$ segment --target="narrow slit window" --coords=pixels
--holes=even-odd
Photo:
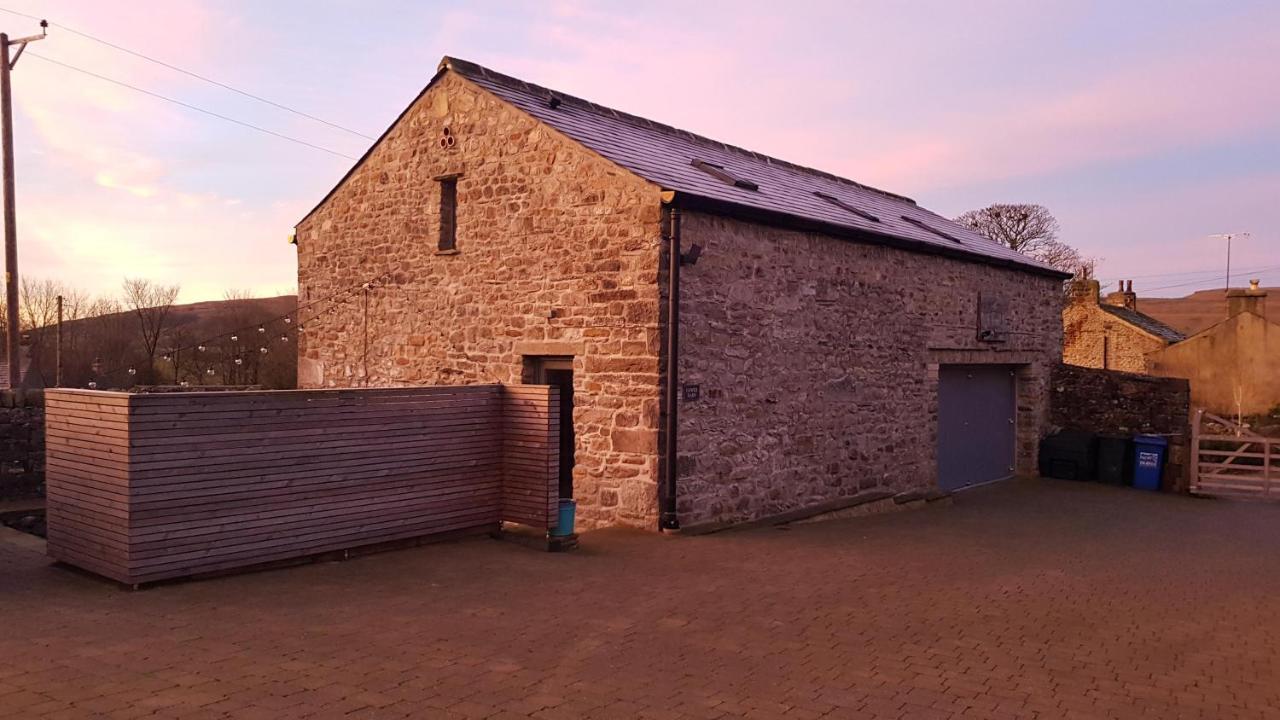
[[[736,177],[728,171],[722,166],[706,162],[698,159],[695,159],[690,162],[692,166],[730,185],[744,189],[755,191],[759,189],[758,184],[749,180]]]
[[[439,228],[438,251],[444,251],[456,250],[457,200],[457,177],[439,177],[440,191]]]
[[[826,193],[815,191],[814,195],[846,211],[871,222],[880,222],[878,217],[870,213],[860,209],[840,199]]]
[[[964,245],[964,242],[958,238],[945,232],[930,226],[922,221],[903,215],[901,219],[913,225],[945,239],[949,240],[958,244]]]

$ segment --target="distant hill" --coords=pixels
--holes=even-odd
[[[1227,302],[1225,290],[1219,289],[1198,291],[1182,298],[1159,298],[1138,296],[1137,309],[1171,326],[1187,335],[1195,334],[1227,318]],[[1270,298],[1276,305],[1280,305],[1280,287],[1265,288],[1270,292]]]
[[[182,328],[196,336],[220,331],[223,324],[239,322],[247,324],[263,319],[277,317],[293,312],[297,306],[296,295],[283,295],[274,297],[203,301],[194,303],[173,305],[165,325],[169,328]],[[75,324],[85,325],[107,318],[118,317],[127,322],[132,322],[132,311],[127,310],[115,315],[82,318],[66,322],[66,328],[71,331]]]
[[[82,388],[92,381],[105,388],[122,388],[137,384],[170,384],[179,380],[193,384],[259,385],[269,388],[290,388],[296,386],[296,342],[274,343],[287,326],[273,321],[297,311],[296,295],[274,297],[220,300],[174,305],[170,310],[156,354],[158,358],[172,350],[202,345],[201,355],[182,351],[173,355],[174,361],[149,363],[141,341],[138,320],[132,311],[86,317],[64,323],[63,385]],[[54,328],[45,326],[25,333],[31,366],[29,376],[36,386],[51,385],[55,376]],[[275,352],[265,353],[249,352],[258,348],[257,333],[244,332],[258,325],[270,325]],[[240,340],[231,341],[229,333],[242,330]],[[137,372],[124,374],[132,366]]]
[[[187,326],[201,329],[218,324],[226,318],[251,315],[255,320],[259,317],[278,317],[294,311],[298,305],[296,295],[284,295],[274,297],[207,301],[173,306],[171,313],[171,324],[175,326]]]

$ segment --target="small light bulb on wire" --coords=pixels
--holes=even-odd
[[[259,325],[257,329],[257,332],[261,333],[265,333],[266,329],[264,325]]]
[[[215,374],[215,369],[211,367],[206,370],[206,374],[211,376]]]
[[[292,322],[292,318],[287,316],[283,318],[283,322],[286,324],[291,324]]]
[[[98,386],[97,382],[91,381],[88,384],[89,389],[96,389]]]
[[[259,348],[260,353],[264,355],[268,353],[268,348],[264,346],[263,346]]]
[[[137,369],[133,367],[129,367],[127,373],[132,376],[137,374]]]
[[[244,360],[240,357],[236,357],[233,362],[237,365],[242,365]]]
[[[197,350],[200,352],[205,352],[207,347],[203,344],[201,344],[197,346]]]
[[[236,342],[239,339],[237,334],[233,334],[229,337],[232,342]]]

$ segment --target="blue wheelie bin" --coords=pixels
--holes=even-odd
[[[1154,435],[1136,435],[1134,439],[1134,461],[1133,484],[1135,488],[1158,491],[1160,487],[1163,468],[1167,452],[1168,440],[1162,437]]]

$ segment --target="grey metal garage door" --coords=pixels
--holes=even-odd
[[[949,491],[981,483],[1008,478],[1013,474],[1015,446],[1015,399],[1013,367],[997,365],[942,365],[939,372],[938,473],[940,488]]]

